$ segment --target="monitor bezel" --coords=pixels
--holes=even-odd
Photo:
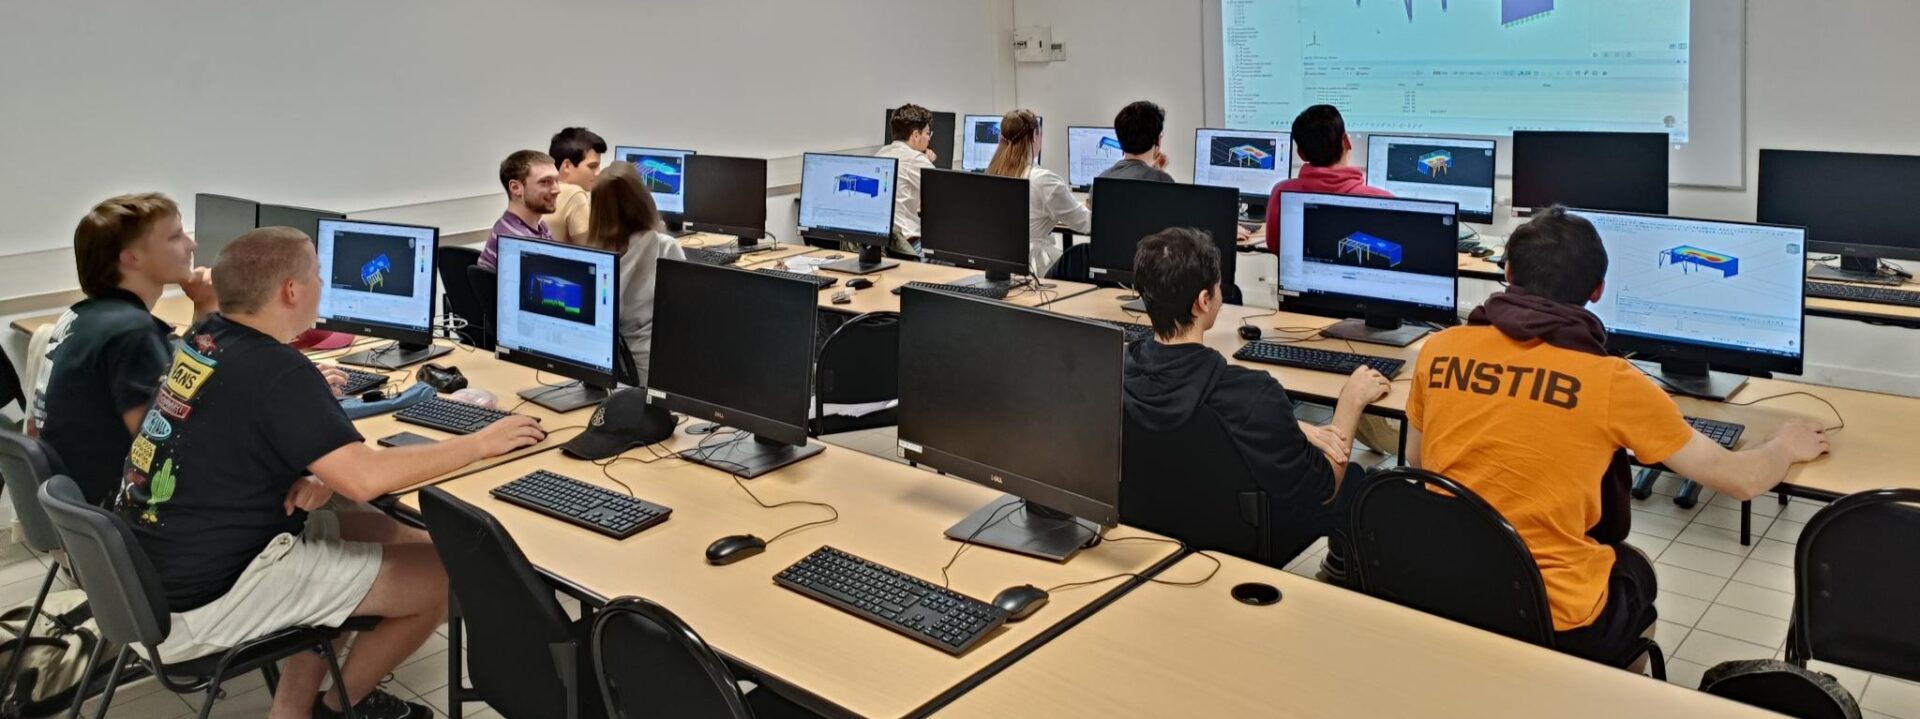
[[[1294,151],[1289,133],[1277,130],[1256,130],[1225,128],[1212,128],[1202,127],[1195,130],[1193,147],[1194,151],[1191,184],[1200,184],[1198,176],[1200,164],[1200,148],[1201,138],[1208,132],[1232,132],[1261,133],[1281,135],[1286,139],[1287,145],[1284,176],[1275,182],[1275,186],[1294,177]],[[1270,199],[1272,194],[1271,189],[1265,193],[1253,193],[1241,191],[1239,187],[1233,187],[1243,200],[1250,201],[1257,200],[1263,203]]]
[[[765,210],[765,198],[768,188],[763,181],[762,186],[755,190],[763,199],[761,204],[762,208],[761,227],[734,225],[695,219],[690,212],[683,212],[680,219],[686,230],[728,235],[757,241],[768,236],[765,224],[769,215]],[[706,159],[720,158],[720,159],[755,161],[760,162],[765,178],[769,163],[763,158],[707,154],[701,155],[697,154],[688,156]],[[683,188],[683,197],[687,197],[691,184]],[[691,179],[698,173],[689,173]]]
[[[1017,252],[1010,252],[1008,256],[1013,257],[1017,255],[1017,259],[1009,260],[967,254],[937,247],[928,241],[925,232],[927,225],[925,215],[928,180],[934,173],[952,176],[966,181],[981,177],[992,177],[994,182],[1021,184],[1024,196],[1026,182],[1017,178],[1009,178],[987,175],[960,170],[936,170],[924,171],[921,178],[922,196],[922,232],[921,241],[924,254],[929,262],[949,262],[952,258],[952,265],[985,271],[1005,272],[1014,275],[1028,275],[1032,273],[1028,257],[1030,239],[1026,233],[1025,220],[1027,205],[1021,204],[1022,230],[1017,243],[1009,242],[1009,247],[1016,247]]]
[[[1806,247],[1809,253],[1834,254],[1857,257],[1868,257],[1893,260],[1920,260],[1920,229],[1915,230],[1912,243],[1907,246],[1880,244],[1873,242],[1839,241],[1812,239],[1812,228],[1805,228],[1809,232]],[[1920,165],[1920,156],[1891,153],[1878,153],[1788,149],[1784,148],[1764,148],[1759,151],[1756,181],[1756,218],[1762,224],[1784,224],[1766,221],[1769,195],[1766,170],[1768,156],[1781,154],[1911,158],[1916,165]]]
[[[625,153],[621,151],[660,151],[681,153],[682,156],[699,154],[694,150],[647,146],[628,146],[616,145],[613,149],[612,156],[617,160]],[[659,213],[664,221],[671,222],[677,222],[682,221],[685,212],[672,212],[660,211]],[[684,210],[685,193],[684,178],[680,195]]]
[[[509,348],[495,331],[495,358],[540,371],[552,373],[599,387],[613,387],[617,385],[617,377],[621,364],[618,353],[627,351],[621,340],[619,317],[619,254],[597,248],[529,237],[500,234],[498,250],[503,254],[507,243],[516,242],[557,247],[606,256],[613,263],[613,280],[610,288],[612,310],[610,340],[612,345],[611,366],[604,372],[568,359],[531,350]],[[495,268],[496,303],[494,315],[497,328],[501,317],[501,304],[508,296],[506,277]]]
[[[1487,143],[1489,147],[1495,171],[1492,183],[1486,189],[1489,210],[1485,213],[1471,212],[1462,210],[1457,213],[1457,221],[1478,224],[1491,224],[1494,220],[1495,210],[1498,206],[1498,153],[1499,142],[1493,138],[1462,136],[1432,135],[1403,135],[1380,133],[1374,133],[1367,136],[1368,147],[1366,156],[1368,163],[1366,170],[1370,186],[1381,187],[1373,182],[1373,169],[1371,165],[1373,144],[1377,138],[1384,140],[1444,141]]]
[[[741,431],[793,446],[804,446],[809,440],[806,411],[802,409],[800,424],[791,424],[779,419],[724,406],[683,393],[658,388],[651,370],[647,390],[649,402],[697,419],[731,427]],[[806,289],[807,304],[806,323],[817,325],[817,289],[812,282],[729,266],[717,266],[670,258],[661,257],[658,264],[673,263],[692,267],[694,272],[713,271],[737,272],[752,276],[758,281],[791,283]],[[813,386],[813,363],[809,360],[801,369],[801,380],[810,391]],[[812,331],[807,336],[815,336]]]
[[[1232,211],[1227,216],[1237,229],[1239,218],[1238,204],[1240,195],[1235,188],[1215,185],[1168,183],[1158,181],[1116,178],[1096,178],[1094,194],[1098,195],[1097,187],[1105,183],[1131,183],[1143,189],[1158,189],[1167,188],[1175,192],[1193,191],[1208,192],[1219,191],[1233,195]],[[1087,255],[1089,276],[1100,282],[1130,284],[1134,281],[1133,252],[1127,253],[1126,268],[1112,267],[1101,264],[1101,251],[1090,248]],[[1226,236],[1212,238],[1221,257],[1222,283],[1234,285],[1238,262],[1237,231]],[[1099,204],[1095,203],[1090,218],[1089,242],[1103,248],[1118,241],[1111,239],[1112,233],[1099,232],[1102,215]],[[1135,250],[1143,237],[1132,240],[1128,245]]]
[[[436,337],[436,322],[439,317],[439,293],[433,286],[427,289],[428,301],[427,329],[423,331],[357,319],[336,319],[317,316],[316,328],[419,345],[431,344]],[[341,218],[321,218],[315,227],[323,229],[329,223],[347,223],[430,231],[431,248],[427,253],[429,283],[438,278],[437,259],[440,237],[440,228],[431,226]],[[321,285],[323,293],[329,289],[329,282],[322,278]],[[318,235],[311,239],[318,247]]]
[[[802,224],[797,224],[797,230],[803,238],[822,241],[843,241],[873,247],[890,248],[896,223],[895,210],[898,202],[899,184],[899,162],[897,158],[837,153],[821,153],[809,152],[802,155],[801,187],[797,201],[799,211],[795,219],[803,218],[806,201],[805,166],[810,157],[833,157],[873,161],[884,160],[893,165],[892,197],[888,203],[887,221],[888,229],[884,234],[874,234],[853,229],[812,227]]]
[[[1453,306],[1448,308],[1341,293],[1312,290],[1290,290],[1283,283],[1285,275],[1281,269],[1288,260],[1285,249],[1278,249],[1276,255],[1275,284],[1283,295],[1279,308],[1285,311],[1339,319],[1364,318],[1370,315],[1391,315],[1400,319],[1451,326],[1458,323],[1460,277],[1458,263],[1452,264]],[[1281,192],[1282,202],[1289,196],[1316,197],[1351,199],[1369,199],[1385,201],[1418,203],[1453,207],[1456,229],[1458,225],[1456,202],[1405,198],[1365,197],[1332,193]],[[1287,230],[1283,221],[1274,231],[1277,236]],[[1458,237],[1448,237],[1450,249]],[[1278,244],[1283,248],[1287,245],[1282,239]],[[1276,218],[1283,211],[1276,209]]]
[[[1591,131],[1517,130],[1512,133],[1511,140],[1513,147],[1510,163],[1511,186],[1510,191],[1512,206],[1516,212],[1538,210],[1557,204],[1571,207],[1575,205],[1555,200],[1545,204],[1530,202],[1539,198],[1523,197],[1523,191],[1532,192],[1536,188],[1522,182],[1522,175],[1519,170],[1519,162],[1522,135],[1581,135],[1585,136],[1618,135],[1663,136],[1661,156],[1666,172],[1660,186],[1661,204],[1656,211],[1641,213],[1664,215],[1671,213],[1672,195],[1672,164],[1670,146],[1672,137],[1656,132],[1625,132]],[[1631,211],[1610,210],[1621,212],[1639,212]]]

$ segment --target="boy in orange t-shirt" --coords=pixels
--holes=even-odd
[[[1625,360],[1607,355],[1605,328],[1583,306],[1601,297],[1608,257],[1593,225],[1554,207],[1513,232],[1506,247],[1509,290],[1492,296],[1470,316],[1468,325],[1443,331],[1426,341],[1415,366],[1408,410],[1408,463],[1451,477],[1481,496],[1513,524],[1534,555],[1546,586],[1558,650],[1617,666],[1629,661],[1637,638],[1650,635],[1655,618],[1655,577],[1647,557],[1624,543],[1624,527],[1601,528],[1603,502],[1624,507],[1626,483],[1610,475],[1621,450],[1631,451],[1640,464],[1659,464],[1738,500],[1752,499],[1779,483],[1792,463],[1811,460],[1828,449],[1818,424],[1790,422],[1766,443],[1733,453],[1689,427],[1675,403],[1652,381]]]

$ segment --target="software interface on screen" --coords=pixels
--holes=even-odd
[[[431,330],[434,284],[431,274],[436,231],[432,228],[391,225],[322,218],[318,223],[317,251],[323,282],[318,314],[322,319],[352,321],[422,332]]]
[[[1799,356],[1802,352],[1804,229],[1798,228],[1586,211],[1571,211],[1593,223],[1605,244],[1609,260],[1603,296],[1589,307],[1612,333],[1784,356]]]
[[[694,151],[656,148],[617,146],[613,154],[618,160],[632,163],[654,198],[658,209],[661,213],[678,214],[684,212],[684,158]]]
[[[895,194],[896,159],[890,158],[809,153],[803,156],[803,165],[799,225],[802,230],[831,230],[886,237],[891,235]]]
[[[1082,188],[1089,187],[1095,178],[1121,160],[1124,154],[1114,128],[1080,127],[1070,127],[1068,131],[1069,147],[1070,183],[1073,187]]]
[[[506,351],[527,353],[611,374],[614,369],[615,324],[614,285],[617,275],[616,256],[612,253],[503,235],[498,244],[497,347]]]
[[[1240,130],[1201,129],[1197,131],[1194,155],[1194,184],[1234,187],[1243,195],[1267,197],[1275,184],[1288,179],[1291,171],[1291,152],[1289,135],[1283,132]]]
[[[962,124],[962,168],[971,171],[984,171],[994,155],[1000,139],[1001,116],[977,115],[965,115]],[[1036,155],[1035,162],[1040,160]]]
[[[1455,207],[1450,203],[1290,192],[1281,194],[1279,221],[1280,288],[1299,293],[1341,295],[1449,309],[1455,306],[1457,264]]]
[[[1495,200],[1495,141],[1375,135],[1368,137],[1367,183],[1403,198],[1455,202],[1462,216],[1491,219]]]

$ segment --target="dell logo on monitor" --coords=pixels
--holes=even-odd
[[[989,478],[991,481],[997,484],[1004,484],[1004,479],[997,475],[990,475]]]

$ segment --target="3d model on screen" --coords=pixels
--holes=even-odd
[[[580,315],[583,311],[582,287],[577,283],[556,277],[543,275],[533,277],[531,281],[535,284],[537,298],[541,305],[571,315]]]
[[[1358,264],[1366,265],[1376,256],[1386,260],[1389,267],[1399,266],[1403,258],[1403,251],[1400,244],[1364,233],[1356,232],[1339,241],[1337,258],[1343,259],[1352,254]]]
[[[1271,154],[1251,145],[1241,145],[1229,149],[1229,163],[1235,166],[1259,169],[1269,169],[1273,166]]]
[[[384,254],[379,254],[361,267],[361,280],[365,288],[370,291],[383,285],[386,273],[392,270],[391,260]]]
[[[1681,245],[1661,251],[1659,263],[1663,267],[1670,264],[1680,266],[1683,272],[1691,272],[1691,265],[1719,271],[1725,279],[1738,275],[1739,269],[1739,259],[1733,256],[1687,245]]]
[[[864,194],[870,197],[877,197],[880,191],[880,179],[848,173],[837,176],[837,191]]]
[[[1445,150],[1437,150],[1420,156],[1417,160],[1418,164],[1417,168],[1418,172],[1429,177],[1437,177],[1448,173],[1452,167],[1452,153]]]
[[[1117,138],[1109,136],[1103,136],[1100,140],[1098,146],[1102,149],[1110,149],[1119,152],[1123,150]]]
[[[659,158],[647,157],[638,162],[637,169],[651,192],[662,192],[678,194],[681,183],[681,170],[676,162]]]

